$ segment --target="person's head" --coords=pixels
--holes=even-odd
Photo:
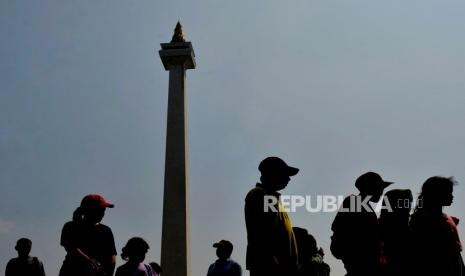
[[[317,244],[316,240],[313,235],[309,234],[307,229],[302,228],[298,227],[293,227],[293,232],[295,236],[297,244],[297,248],[299,253],[299,256],[303,257],[307,257],[312,256],[318,251]]]
[[[162,273],[162,269],[160,265],[159,264],[155,262],[151,262],[150,265],[153,271],[154,271],[158,274],[157,275],[161,276],[159,275]]]
[[[294,176],[298,173],[299,169],[289,166],[281,159],[277,157],[268,157],[261,161],[258,168],[261,174],[261,182],[266,185],[274,191],[278,191],[284,189],[290,181],[290,176]]]
[[[127,243],[122,249],[121,257],[124,260],[136,263],[140,263],[144,261],[146,254],[147,253],[149,248],[150,248],[147,242],[143,239],[139,237],[134,237],[130,239],[129,239]]]
[[[219,259],[223,259],[224,260],[230,258],[231,255],[233,250],[233,244],[230,242],[226,240],[222,240],[218,242],[213,244],[213,247],[216,248],[216,254]]]
[[[313,256],[315,254],[318,252],[318,247],[317,242],[314,236],[310,234],[308,234],[306,238],[306,245],[309,251],[309,254]]]
[[[381,216],[389,216],[389,215],[398,217],[408,219],[411,210],[411,206],[413,199],[411,190],[407,189],[394,189],[385,193],[383,201],[384,207],[381,212]]]
[[[114,205],[105,200],[101,195],[95,194],[90,194],[85,196],[82,200],[80,205],[73,215],[73,220],[83,220],[90,223],[95,224],[101,222],[104,216],[106,208],[113,208]]]
[[[419,197],[419,204],[426,208],[431,207],[435,207],[450,206],[453,201],[453,187],[456,183],[453,177],[448,177],[434,176],[427,179],[424,183],[422,187],[421,193]]]
[[[382,179],[380,175],[374,172],[368,172],[358,177],[355,183],[356,188],[360,191],[361,196],[370,196],[370,202],[378,202],[383,194],[384,189],[388,186],[394,182],[387,182]]]
[[[20,238],[17,242],[15,248],[15,249],[17,252],[19,257],[28,257],[31,250],[32,245],[32,241],[30,239],[26,238]]]

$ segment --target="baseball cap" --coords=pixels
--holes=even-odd
[[[221,247],[226,249],[232,252],[233,248],[233,244],[230,242],[226,240],[221,240],[218,242],[213,244],[213,247],[217,248]]]
[[[267,174],[279,172],[283,172],[287,174],[288,176],[292,176],[296,175],[299,171],[299,169],[294,167],[288,166],[281,158],[277,157],[268,157],[261,161],[258,168],[261,173],[263,174]]]
[[[369,190],[374,188],[373,184],[378,186],[377,187],[385,188],[395,182],[388,182],[383,180],[380,175],[374,172],[368,172],[364,174],[363,174],[356,179],[355,186],[360,190]]]
[[[103,196],[96,194],[89,194],[84,197],[81,202],[81,207],[85,208],[88,207],[96,207],[96,206],[109,208],[113,208],[115,206],[114,205],[104,199]]]

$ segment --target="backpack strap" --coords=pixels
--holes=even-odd
[[[149,276],[156,276],[157,274],[155,273],[150,265],[144,263],[144,265],[146,269],[149,274]]]
[[[34,273],[38,273],[35,275],[41,275],[41,267],[39,259],[37,257],[33,257],[32,259],[32,263],[34,268]]]

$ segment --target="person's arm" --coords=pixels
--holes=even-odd
[[[211,264],[209,267],[207,272],[207,276],[211,276],[212,275],[212,271],[214,264]]]
[[[113,234],[110,228],[108,226],[107,228],[108,234],[106,235],[107,237],[107,241],[105,245],[108,251],[108,253],[107,253],[109,257],[108,262],[108,269],[107,273],[111,276],[115,271],[116,258],[117,252],[116,248]]]
[[[80,248],[74,247],[65,247],[65,250],[70,254],[74,254],[72,255],[78,256],[85,260],[91,265],[94,270],[98,270],[101,268],[101,264],[97,261],[83,252]]]
[[[271,231],[272,232],[274,227],[273,222],[273,218],[277,215],[271,211],[266,212],[264,211],[265,195],[262,191],[256,190],[248,194],[246,198],[245,208],[245,212],[247,231],[248,239],[252,241],[260,249],[259,251],[260,257],[267,263],[273,265],[279,264],[279,262],[273,251]]]
[[[11,259],[7,264],[5,271],[5,276],[16,276],[13,270],[12,265]]]
[[[242,276],[242,269],[240,265],[236,263],[233,267],[232,276]]]
[[[110,276],[113,275],[114,271],[115,271],[116,259],[116,255],[112,255],[111,257],[110,264],[110,274],[109,274]]]
[[[79,247],[76,241],[76,232],[75,225],[73,222],[69,222],[64,225],[62,231],[60,244],[64,247],[68,254],[76,256],[86,261],[91,265],[93,269],[98,270],[101,265],[94,259],[89,256],[83,251]]]
[[[43,263],[39,261],[39,276],[46,276],[44,268]]]
[[[353,213],[349,212],[353,207],[351,204],[351,199],[354,196],[352,195],[345,198],[342,204],[342,210],[340,209],[337,214],[331,226],[331,230],[333,231],[333,235],[331,237],[331,246],[330,248],[332,255],[338,259],[344,260],[348,257],[351,258],[350,250],[356,250],[351,243],[350,240],[356,238],[353,236],[354,232],[352,228],[357,222],[353,220]]]

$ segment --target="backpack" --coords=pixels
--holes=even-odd
[[[337,233],[333,233],[333,234],[331,237],[331,239],[330,250],[333,256],[338,259],[342,259],[344,254],[343,255],[344,248],[343,241],[341,237]]]

